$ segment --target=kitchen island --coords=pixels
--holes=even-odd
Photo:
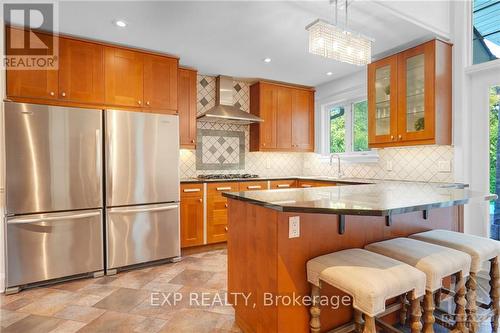
[[[228,290],[234,307],[237,324],[246,332],[309,332],[309,316],[306,296],[311,293],[306,274],[306,263],[309,259],[328,253],[350,248],[361,248],[370,243],[434,229],[463,231],[463,205],[472,201],[491,200],[496,197],[476,192],[462,186],[404,182],[382,182],[374,184],[335,186],[330,187],[224,193],[229,200],[228,261]],[[322,307],[321,320],[323,328],[328,330],[351,321],[352,307],[333,301],[334,305]],[[346,294],[326,285],[322,292],[341,301]],[[298,238],[289,229],[298,222],[299,226]],[[243,293],[251,298],[246,302],[241,298],[236,298],[235,293]],[[395,319],[397,314],[393,314],[389,319]]]

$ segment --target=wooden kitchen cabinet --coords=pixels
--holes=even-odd
[[[297,151],[306,152],[314,150],[314,91],[310,88],[305,88],[273,83],[263,81],[259,81],[250,87],[250,112],[262,118],[264,121],[260,123],[255,123],[250,125],[250,151]]]
[[[222,196],[222,192],[234,192],[239,191],[239,182],[218,182],[216,183],[207,183],[207,243],[215,243],[227,241],[228,224],[227,215],[228,202],[226,198]]]
[[[375,62],[368,66],[368,81],[369,147],[382,147],[430,144],[447,145],[451,144],[451,85],[452,45],[438,40],[434,40]]]
[[[6,91],[7,97],[17,97],[36,98],[46,100],[53,100],[58,98],[58,71],[42,69],[38,70],[18,70],[6,69]],[[6,45],[18,45],[24,43],[24,30],[13,28],[6,26]],[[53,37],[44,33],[37,32],[36,35],[39,39],[33,41],[32,47],[43,49],[46,47],[43,41]]]
[[[112,47],[106,47],[105,52],[105,99],[107,104],[118,105],[133,107],[143,107],[143,102],[144,72],[143,54],[138,52],[120,49]]]
[[[99,104],[104,102],[104,48],[102,45],[64,38],[60,38],[59,89],[59,98],[63,100],[86,103],[95,103]]]
[[[270,189],[280,189],[293,188],[297,187],[297,181],[294,179],[285,179],[283,180],[274,180],[270,182]]]
[[[155,55],[146,54],[143,56],[144,72],[144,102],[146,107],[157,112],[172,114],[176,114],[178,107],[178,59],[159,56]]]
[[[196,131],[197,127],[196,123],[197,109],[197,71],[191,69],[179,68],[178,75],[178,107],[179,119],[180,141],[180,148],[195,149],[196,147]]]
[[[239,191],[247,191],[264,190],[268,189],[268,182],[266,181],[247,181],[245,182],[241,182],[239,185]]]
[[[192,246],[203,245],[204,241],[204,206],[203,199],[204,195],[203,188],[203,184],[181,184],[180,220],[181,247],[183,248]]]

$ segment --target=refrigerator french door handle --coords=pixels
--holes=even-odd
[[[109,209],[108,213],[123,213],[121,214],[132,213],[150,212],[161,211],[170,210],[179,208],[179,206],[177,205],[170,205],[172,206],[160,207],[148,208],[128,209],[115,208]]]
[[[96,129],[95,132],[95,138],[96,158],[96,169],[98,176],[99,174],[99,179],[101,178],[100,176],[102,171],[101,170],[102,166],[101,159],[102,154],[101,150],[101,142],[100,129]]]
[[[8,224],[18,224],[33,223],[46,222],[53,221],[68,220],[80,219],[90,217],[97,216],[101,214],[100,212],[92,212],[88,213],[79,214],[71,215],[67,215],[54,217],[38,218],[28,218],[12,219],[7,221]]]

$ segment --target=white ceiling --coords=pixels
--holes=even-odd
[[[189,1],[155,1],[111,1],[59,2],[59,30],[63,33],[168,53],[180,56],[180,64],[197,68],[201,74],[221,74],[245,78],[261,78],[314,86],[359,70],[358,66],[340,63],[308,53],[308,36],[304,27],[317,18],[332,20],[333,10],[328,0],[322,1],[206,1],[201,2]],[[430,32],[391,13],[372,1],[353,1],[349,11],[350,22],[349,27],[375,39],[373,54],[379,54],[414,40],[431,37]],[[129,24],[124,30],[112,24],[115,19],[123,19]],[[273,61],[267,65],[261,60],[269,56]],[[331,71],[333,76],[325,75]]]

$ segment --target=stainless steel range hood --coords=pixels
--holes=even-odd
[[[242,110],[233,104],[233,81],[231,77],[223,76],[218,76],[216,80],[216,105],[196,118],[200,121],[208,122],[233,123],[244,125],[263,121],[262,119],[252,114]]]

